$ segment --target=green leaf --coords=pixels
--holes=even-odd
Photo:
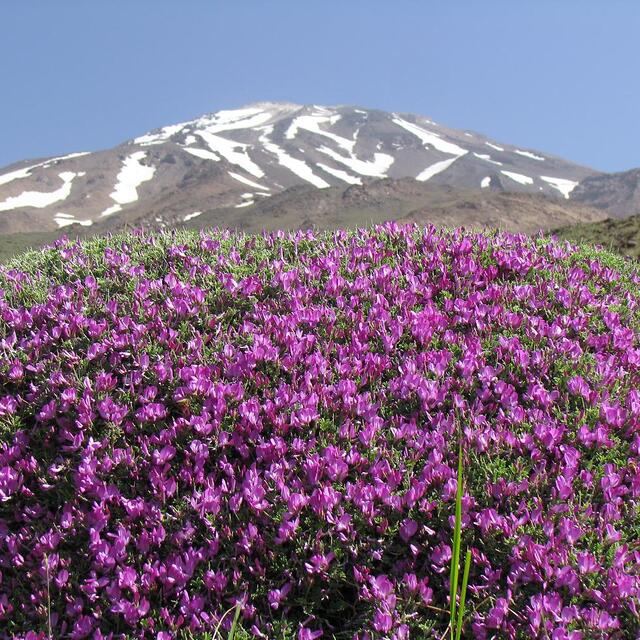
[[[456,627],[456,640],[460,640],[463,626],[463,620],[464,616],[466,595],[471,559],[471,550],[467,549],[465,559],[465,564],[460,596],[460,602],[458,610],[458,617]]]

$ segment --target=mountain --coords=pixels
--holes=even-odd
[[[455,204],[448,219],[460,220],[459,207],[467,200],[466,213],[492,202],[498,207],[496,221],[518,224],[517,212],[506,216],[507,200],[495,196],[501,193],[519,194],[529,206],[540,196],[545,203],[552,203],[561,225],[573,218],[595,220],[600,217],[587,207],[569,207],[566,214],[560,214],[575,191],[587,181],[604,178],[599,172],[546,154],[495,141],[478,133],[447,128],[421,116],[345,106],[328,107],[266,102],[206,115],[194,120],[157,129],[110,149],[17,163],[0,170],[0,234],[47,233],[73,226],[94,232],[136,224],[171,226],[200,218],[224,219],[228,225],[241,227],[240,221],[249,214],[262,218],[277,214],[277,202],[299,202],[297,225],[317,222],[311,209],[324,201],[343,203],[344,197],[377,190],[380,210],[393,215],[393,197],[402,202],[403,215],[427,216],[434,201],[444,203],[441,217],[446,218],[447,189],[457,189],[462,195],[448,198]],[[548,219],[529,212],[527,226],[549,227]],[[397,183],[390,201],[379,193]],[[383,187],[371,187],[380,180]]]
[[[623,172],[590,176],[577,185],[571,195],[572,199],[578,202],[607,211],[609,215],[621,218],[640,213],[640,168]]]

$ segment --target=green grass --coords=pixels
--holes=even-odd
[[[620,220],[607,219],[599,222],[578,224],[560,228],[553,232],[558,238],[579,245],[601,246],[608,252],[640,259],[640,215]],[[263,229],[270,231],[281,229],[298,229],[303,221],[297,212],[304,202],[294,199],[286,207],[275,210],[267,216],[260,210],[254,212],[252,207],[239,215],[236,209],[216,210],[215,216],[203,215],[186,223],[178,224],[177,229],[197,232],[205,229],[215,223],[220,226],[231,228],[238,227],[250,233],[258,233]],[[381,207],[374,203],[363,206],[341,207],[339,217],[330,212],[322,214],[317,221],[314,215],[314,227],[319,220],[319,228],[326,229],[351,228],[380,223],[392,218],[401,218],[418,206],[419,202],[399,200]],[[0,235],[0,263],[5,263],[17,256],[30,250],[39,251],[45,246],[50,245],[65,234],[70,238],[91,236],[91,230],[74,227],[57,231],[18,233]]]
[[[451,640],[460,640],[464,621],[466,593],[471,560],[471,551],[467,548],[461,588],[459,607],[457,607],[461,544],[462,513],[463,479],[463,449],[461,441],[459,447],[457,477],[457,484],[455,508],[455,519],[452,556],[450,570],[450,611],[449,626]]]
[[[30,250],[37,250],[41,247],[51,244],[57,240],[62,234],[59,232],[30,232],[28,233],[17,233],[0,235],[0,263],[9,261],[13,257]]]
[[[611,252],[630,257],[640,260],[640,216],[636,215],[625,219],[609,219],[599,222],[580,224],[561,228],[554,232],[559,239],[567,240],[575,244],[599,245]]]

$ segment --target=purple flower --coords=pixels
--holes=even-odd
[[[607,402],[603,402],[600,409],[600,417],[609,425],[619,428],[623,426],[627,418],[625,409],[618,404],[610,404]]]
[[[105,420],[112,422],[117,426],[121,424],[128,412],[128,408],[126,406],[115,403],[112,398],[108,397],[97,403],[98,414]]]
[[[393,623],[393,617],[389,614],[381,611],[377,611],[374,615],[373,621],[373,625],[375,630],[381,632],[387,632],[391,630]]]
[[[498,598],[494,607],[492,607],[486,619],[486,624],[489,629],[500,629],[508,611],[508,601],[504,598]]]
[[[133,233],[93,246],[60,241],[46,260],[64,260],[64,268],[35,272],[0,266],[0,311],[5,395],[0,398],[0,624],[22,639],[41,624],[47,593],[52,593],[51,627],[55,637],[135,635],[145,619],[145,635],[158,640],[230,626],[236,601],[242,604],[242,627],[255,637],[272,638],[282,618],[304,639],[321,637],[327,610],[357,611],[331,621],[331,633],[366,640],[379,637],[404,640],[419,634],[425,606],[447,609],[459,443],[464,451],[463,549],[473,552],[467,597],[473,615],[466,633],[488,640],[495,635],[576,640],[613,635],[632,637],[638,609],[640,551],[634,546],[634,504],[640,497],[639,274],[591,251],[584,253],[564,243],[498,233],[489,235],[389,223],[373,229],[319,235],[312,231],[244,236],[221,230],[192,237]],[[31,296],[38,277],[48,289],[42,299]],[[436,619],[434,633],[443,634],[445,623]]]
[[[136,419],[142,422],[155,422],[166,417],[168,412],[163,403],[154,403],[152,402],[137,410],[135,414]]]
[[[154,451],[152,457],[154,464],[163,465],[170,461],[176,454],[177,451],[176,448],[168,444],[158,451]]]
[[[88,636],[93,628],[94,622],[92,618],[86,615],[78,617],[74,625],[71,634],[71,638],[74,640],[79,640]]]
[[[22,483],[22,478],[20,473],[16,470],[9,466],[0,467],[0,502],[7,502],[13,493],[17,492]]]
[[[323,630],[312,630],[305,627],[301,627],[298,632],[298,640],[313,640],[323,636]]]
[[[268,594],[268,600],[270,605],[272,609],[277,610],[282,602],[286,597],[290,591],[292,586],[290,582],[289,582],[279,589],[271,590]]]
[[[406,542],[408,542],[410,538],[414,536],[418,529],[418,524],[414,520],[410,519],[405,519],[402,523],[400,527],[400,535],[402,539]]]

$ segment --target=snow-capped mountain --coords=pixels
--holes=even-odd
[[[542,194],[562,200],[569,199],[579,182],[600,173],[540,152],[495,141],[475,132],[450,129],[421,116],[345,106],[328,107],[266,102],[214,113],[191,121],[162,127],[108,150],[76,153],[61,157],[18,163],[0,170],[0,232],[50,231],[76,224],[84,226],[115,226],[146,221],[170,224],[195,218],[204,210],[236,208],[241,210],[298,184],[320,188],[365,184],[381,178],[413,178],[418,182],[469,189]]]

